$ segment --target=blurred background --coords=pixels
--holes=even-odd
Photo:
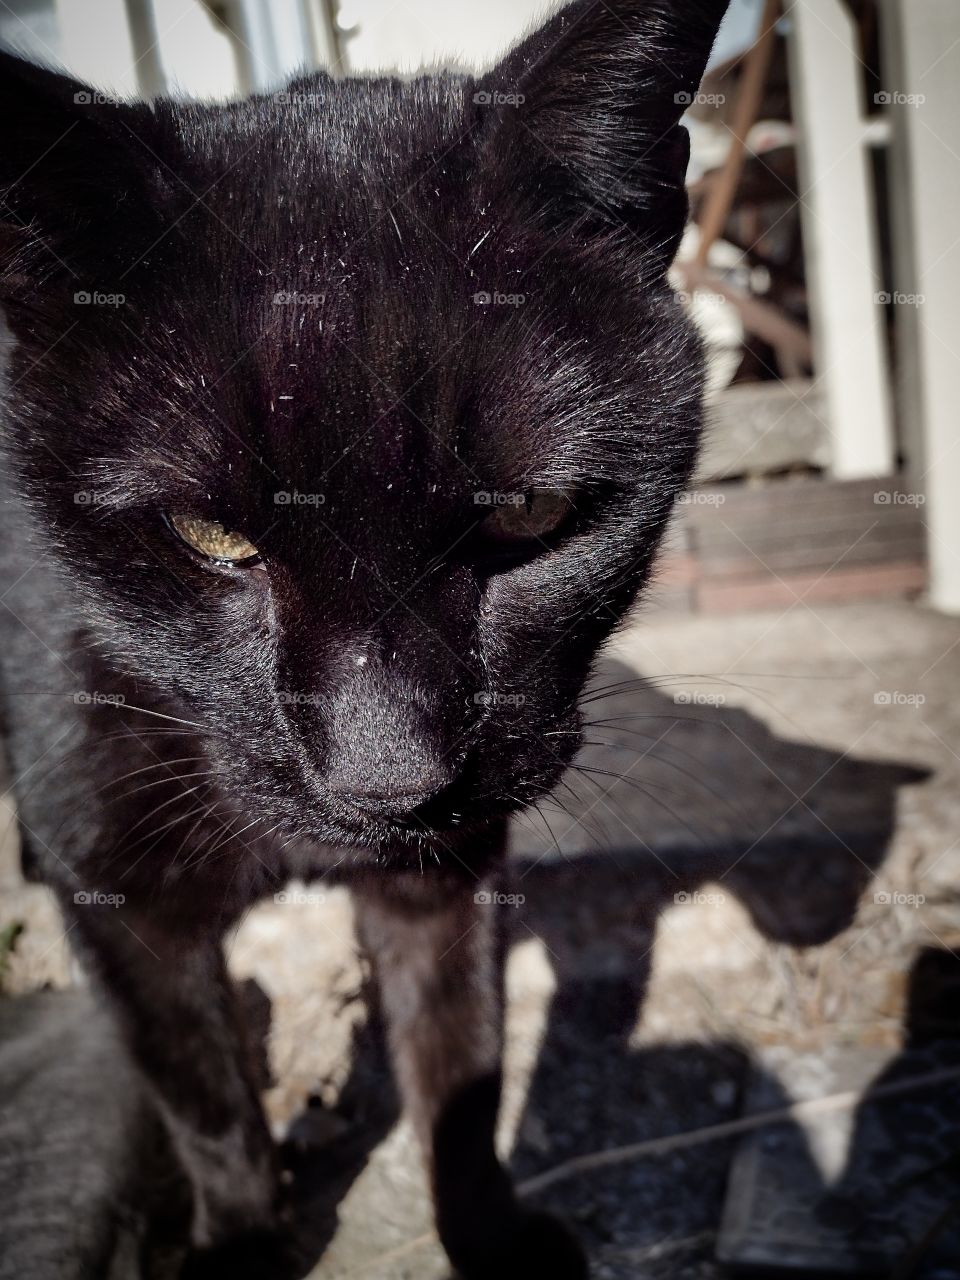
[[[516,823],[508,1059],[502,1147],[530,1194],[569,1218],[589,1245],[596,1275],[616,1280],[758,1274],[960,1278],[960,497],[960,129],[960,4],[955,0],[733,0],[709,70],[690,108],[692,221],[672,279],[710,351],[709,428],[697,483],[681,500],[655,585],[635,621],[616,638],[588,697],[588,747],[557,793]],[[344,891],[331,885],[255,910],[229,944],[233,971],[269,997],[270,1118],[304,1167],[318,1150],[336,1186],[300,1179],[324,1253],[315,1276],[443,1277],[411,1138],[386,1083],[376,1006]],[[277,90],[293,71],[320,65],[339,75],[437,65],[488,66],[550,7],[519,0],[2,0],[0,41],[121,95],[221,98]],[[112,1041],[83,1001],[83,984],[46,891],[19,878],[12,825],[0,856],[0,987],[0,1029],[35,1046],[32,1074],[0,1050],[0,1132],[40,1163],[35,1115],[46,1110],[53,1146],[83,1123],[113,1137],[114,1183],[92,1187],[78,1166],[71,1202],[75,1222],[95,1222],[106,1201],[124,1202],[124,1160],[135,1160],[133,1083],[118,1077]],[[70,1062],[49,1055],[49,1030],[69,1037]]]

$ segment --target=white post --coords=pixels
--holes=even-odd
[[[842,0],[792,0],[787,9],[792,91],[800,137],[800,176],[805,257],[818,376],[825,388],[833,447],[833,472],[838,478],[851,479],[887,475],[895,468],[889,377],[884,341],[884,310],[877,300],[882,287],[877,267],[875,210],[861,108],[862,76],[854,23]]]
[[[313,37],[303,0],[231,0],[228,9],[230,25],[241,41],[240,61],[244,68],[247,91],[267,92],[278,87],[295,72],[311,70],[314,59]]]
[[[305,0],[305,11],[312,41],[314,61],[317,65],[343,74],[347,68],[344,45],[336,22],[337,0]]]
[[[113,91],[125,96],[137,96],[141,87],[135,47],[125,0],[88,0],[80,6],[73,0],[57,0],[56,11],[60,37],[60,51],[64,65],[77,77],[100,89]]]
[[[960,141],[956,135],[960,112],[960,7],[955,0],[886,0],[884,40],[894,128],[893,183],[896,236],[896,286],[901,300],[896,311],[910,484],[923,498],[929,544],[931,604],[946,611],[960,612],[960,320],[960,232],[955,211],[960,207]]]

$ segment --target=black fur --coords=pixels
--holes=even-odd
[[[223,107],[90,101],[87,87],[4,54],[0,60],[0,295],[13,337],[5,412],[3,707],[21,817],[39,873],[58,891],[78,945],[116,1005],[194,1183],[199,1267],[241,1234],[276,1230],[275,1162],[219,946],[221,931],[258,897],[343,862],[353,868],[362,930],[379,961],[399,1080],[427,1153],[443,1241],[466,1277],[525,1275],[538,1256],[556,1277],[585,1274],[578,1249],[560,1228],[521,1212],[492,1150],[501,1039],[496,913],[473,896],[498,876],[505,816],[554,785],[575,748],[578,696],[597,650],[646,582],[673,501],[691,473],[700,425],[700,348],[664,278],[686,218],[683,98],[696,88],[727,0],[578,0],[481,78],[443,74],[411,80],[300,78],[280,94]],[[520,561],[492,562],[477,550],[483,493],[521,493],[539,485],[575,491],[575,516],[559,540]],[[261,569],[209,570],[176,542],[164,514],[187,512],[241,529],[263,553]],[[73,900],[90,891],[124,896],[122,907]],[[116,305],[76,303],[77,293],[124,296]]]

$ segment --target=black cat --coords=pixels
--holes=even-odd
[[[577,746],[578,698],[596,652],[644,585],[673,502],[691,473],[700,425],[702,353],[664,277],[685,226],[688,137],[678,121],[702,73],[727,0],[578,0],[481,78],[297,79],[282,93],[224,106],[116,104],[73,81],[5,54],[0,61],[0,294],[13,338],[5,398],[2,632],[3,711],[28,865],[59,894],[71,939],[115,1008],[193,1184],[196,1274],[275,1274],[257,1259],[281,1230],[276,1161],[219,939],[248,905],[289,880],[349,866],[362,936],[376,957],[398,1082],[426,1154],[441,1240],[464,1277],[582,1277],[587,1264],[563,1226],[522,1209],[494,1152],[502,1032],[501,943],[495,902],[508,815],[555,784]]]

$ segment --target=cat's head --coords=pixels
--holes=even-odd
[[[430,840],[436,847],[549,789],[577,746],[577,699],[596,652],[645,583],[664,523],[693,463],[700,421],[701,352],[664,277],[684,227],[687,135],[678,122],[698,83],[727,0],[583,0],[569,6],[486,76],[332,80],[322,74],[296,80],[282,93],[228,106],[118,104],[77,83],[6,56],[0,59],[0,104],[7,127],[0,163],[0,294],[15,338],[6,429],[8,456],[30,494],[40,535],[70,575],[77,608],[125,669],[173,696],[181,714],[207,727],[226,788],[254,811],[317,839],[372,848]]]

